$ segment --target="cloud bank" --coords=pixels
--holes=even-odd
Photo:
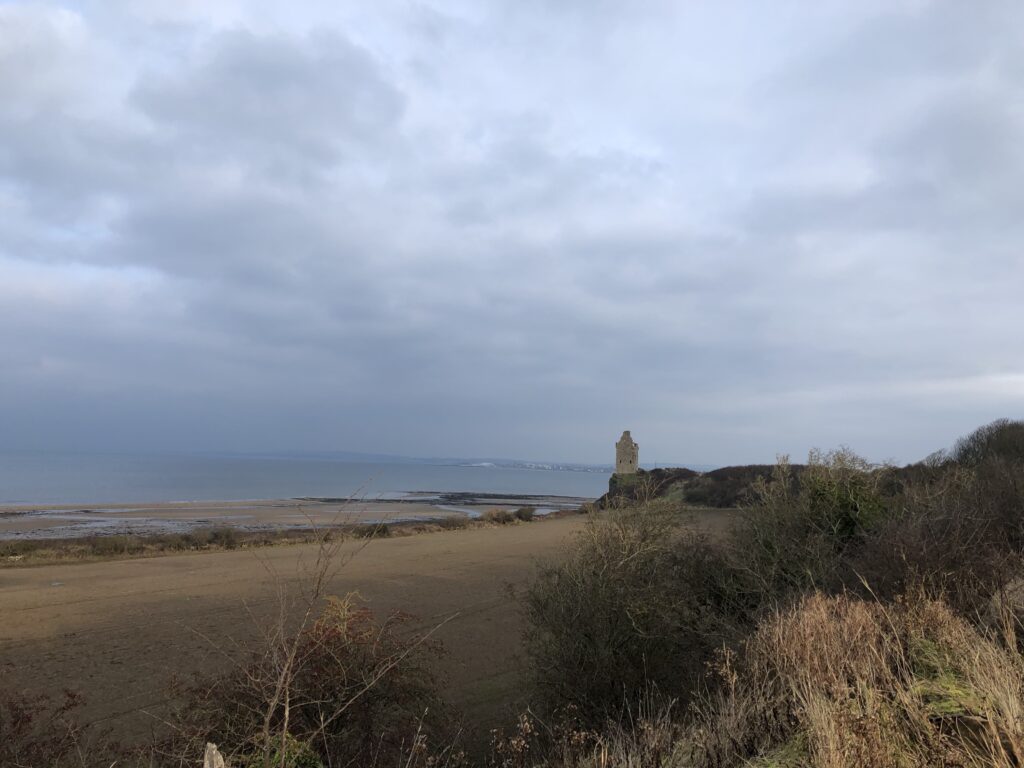
[[[620,430],[632,429],[644,461],[751,462],[845,443],[875,459],[916,460],[984,421],[1024,412],[1024,35],[1024,8],[1017,3],[904,2],[736,4],[496,2],[307,3],[299,10],[272,3],[7,3],[0,12],[0,449],[163,450],[328,450],[607,461]]]

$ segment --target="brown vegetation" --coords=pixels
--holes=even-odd
[[[596,519],[569,558],[545,567],[526,597],[538,702],[552,711],[565,706],[590,729],[601,729],[602,718],[620,723],[623,712],[655,690],[696,707],[697,715],[672,720],[673,748],[651,763],[614,744],[618,762],[603,762],[610,746],[598,738],[598,750],[564,758],[565,744],[552,745],[552,766],[626,765],[703,766],[1020,765],[1021,662],[1013,613],[992,611],[1020,580],[1024,542],[1024,466],[1014,437],[1021,425],[1003,422],[980,430],[957,445],[985,444],[988,448],[905,469],[872,466],[847,450],[815,455],[797,472],[784,461],[753,483],[745,515],[723,545],[679,534],[673,525],[655,525],[666,499]],[[700,667],[717,667],[719,674],[700,674]]]
[[[1019,766],[1024,764],[1024,659],[1020,634],[1024,528],[1024,427],[1001,421],[964,438],[951,451],[909,468],[872,466],[846,449],[813,455],[798,471],[782,460],[767,474],[747,468],[726,477],[750,480],[743,517],[723,542],[696,535],[682,523],[684,497],[637,478],[631,503],[594,514],[564,557],[541,565],[534,582],[520,595],[528,626],[525,649],[531,663],[533,708],[469,763],[507,768],[853,768],[863,766]],[[376,620],[351,599],[333,601],[320,613],[327,565],[319,565],[296,627],[282,617],[247,663],[185,691],[169,739],[146,753],[151,765],[186,764],[209,738],[218,740],[235,765],[317,768],[344,764],[414,766],[465,764],[429,667],[430,636],[403,631],[400,616]],[[31,750],[56,750],[53,764],[76,764],[58,728],[55,746],[7,726]],[[494,509],[486,521],[505,525],[532,516]],[[326,539],[321,563],[335,562]]]
[[[486,511],[478,521],[461,514],[450,515],[434,519],[388,523],[366,523],[339,525],[329,529],[295,528],[252,531],[226,526],[198,528],[187,532],[149,535],[123,534],[56,539],[48,538],[0,540],[0,568],[59,562],[87,562],[156,556],[176,553],[260,548],[269,546],[316,543],[321,530],[337,538],[378,538],[461,529],[487,523],[507,524],[517,520],[527,522],[534,518],[533,507],[522,507],[513,512],[499,509]]]
[[[119,749],[109,740],[106,732],[84,727],[76,716],[81,702],[80,697],[67,691],[62,698],[56,701],[44,696],[27,696],[7,692],[0,695],[0,766],[7,768],[37,768],[41,766],[76,766],[110,765],[117,760]]]
[[[501,525],[507,525],[515,522],[517,518],[513,513],[507,510],[499,508],[495,508],[486,511],[481,515],[480,520],[486,523]]]
[[[652,683],[668,696],[681,697],[694,686],[709,653],[723,638],[722,629],[708,613],[706,603],[714,587],[695,588],[720,570],[719,557],[704,538],[682,529],[678,512],[665,504],[650,504],[644,507],[619,510],[589,520],[585,529],[562,559],[541,565],[536,579],[522,596],[529,627],[523,646],[533,669],[534,706],[547,717],[569,709],[589,728],[634,705]]]
[[[161,761],[189,765],[208,741],[219,744],[230,764],[268,767],[303,761],[310,765],[393,765],[417,752],[437,754],[453,741],[456,725],[440,697],[430,661],[441,650],[438,644],[406,630],[407,616],[395,614],[378,621],[355,597],[331,598],[319,617],[291,639],[254,652],[249,660],[216,677],[197,681],[185,689],[170,719],[173,735],[150,750]]]
[[[940,601],[927,599],[921,593],[886,604],[843,596],[828,598],[818,593],[802,599],[794,608],[768,618],[742,646],[738,655],[722,654],[718,665],[723,683],[714,697],[702,708],[686,738],[686,766],[702,767],[743,765],[876,766],[1016,766],[1024,757],[1024,662],[1015,649],[979,632]]]

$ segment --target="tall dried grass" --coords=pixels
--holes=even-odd
[[[1024,756],[1024,665],[1019,654],[959,618],[943,603],[917,594],[888,605],[845,596],[829,597],[817,593],[763,623],[736,656],[724,655],[718,669],[725,684],[703,709],[691,734],[689,764],[701,768],[742,765],[787,765],[786,759],[813,768],[862,768],[904,766],[1019,766]]]

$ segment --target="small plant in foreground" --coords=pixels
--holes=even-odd
[[[322,615],[296,638],[294,658],[282,677],[282,658],[274,652],[258,653],[241,666],[215,678],[202,681],[182,691],[182,704],[171,719],[176,734],[158,750],[163,756],[194,754],[208,741],[218,744],[228,760],[245,765],[390,765],[409,753],[417,739],[429,748],[449,742],[448,711],[440,698],[430,662],[442,651],[437,643],[407,631],[408,617],[397,613],[379,622],[352,597],[330,599]]]
[[[789,765],[853,768],[861,766],[1019,766],[1024,758],[1024,663],[1016,651],[977,631],[943,604],[917,593],[887,606],[877,602],[816,594],[805,598],[798,605],[763,622],[736,656],[723,655],[719,668],[724,683],[717,694],[704,706],[688,736],[691,753],[687,764],[699,768],[728,765]]]
[[[82,703],[81,697],[67,690],[60,700],[55,701],[45,696],[30,697],[0,692],[0,766],[12,768],[36,768],[43,766],[54,768],[99,764],[110,765],[114,759],[115,746],[109,741],[105,732],[89,731],[78,722],[75,716]],[[88,762],[83,762],[83,755],[88,756]]]

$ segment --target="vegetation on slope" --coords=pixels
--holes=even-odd
[[[171,742],[144,752],[115,752],[119,765],[186,765],[207,738],[219,739],[235,765],[315,768],[338,765],[483,765],[507,768],[748,768],[896,766],[1019,766],[1024,764],[1024,669],[1020,624],[1024,612],[1024,423],[1003,421],[984,427],[919,465],[901,468],[871,465],[847,450],[815,454],[799,469],[782,461],[767,473],[746,468],[731,475],[747,482],[744,516],[723,541],[712,541],[687,530],[683,496],[667,485],[636,488],[635,500],[595,514],[562,559],[543,565],[522,597],[534,707],[496,740],[490,753],[467,758],[459,752],[449,727],[452,721],[429,672],[427,638],[405,634],[344,603],[286,633],[284,622],[269,635],[265,650],[228,675],[186,690]],[[53,765],[112,764],[101,745],[83,762],[82,735],[57,707],[58,729],[34,729],[14,699],[0,703],[0,755],[12,765],[28,765],[20,755],[43,755]]]
[[[951,453],[909,468],[874,467],[846,450],[811,455],[808,464],[796,471],[784,461],[753,483],[742,521],[722,545],[687,534],[675,526],[652,527],[663,499],[592,520],[587,534],[565,561],[546,565],[526,598],[532,639],[545,653],[535,653],[535,699],[544,718],[572,711],[584,732],[597,734],[588,748],[567,756],[563,744],[550,747],[558,765],[747,766],[1020,765],[1021,659],[1017,641],[1024,541],[1024,451],[1018,451],[1021,423],[999,422],[961,440]],[[621,726],[653,692],[675,703],[676,717],[651,716],[621,734]],[[608,741],[608,721],[620,736]]]

